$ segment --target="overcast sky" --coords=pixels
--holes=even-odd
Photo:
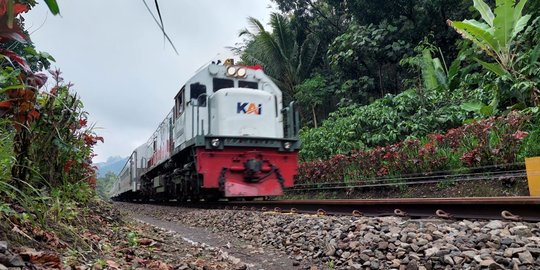
[[[96,123],[96,132],[105,138],[105,143],[97,145],[95,162],[105,161],[109,156],[128,156],[134,148],[147,141],[156,127],[173,105],[173,98],[182,85],[197,69],[213,60],[224,59],[233,55],[224,48],[242,40],[238,36],[239,30],[247,27],[247,17],[252,16],[267,24],[270,12],[270,0],[159,0],[166,31],[180,53],[175,55],[173,48],[163,42],[163,36],[142,2],[133,0],[103,0],[79,1],[59,0],[61,16],[52,16],[43,1],[38,1],[39,5],[25,15],[26,25],[38,50],[50,53],[57,61],[51,66],[60,68],[66,81],[75,83],[74,89],[82,98],[91,123]],[[153,8],[153,1],[147,0],[148,4]]]

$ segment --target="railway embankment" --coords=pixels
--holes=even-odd
[[[187,270],[192,269],[236,269],[234,263],[237,259],[224,260],[216,249],[183,240],[181,235],[137,221],[124,215],[107,203],[95,201],[88,205],[80,206],[77,210],[78,216],[68,223],[48,219],[45,226],[38,224],[13,219],[9,220],[0,219],[0,269],[18,270],[29,269],[103,270],[144,269],[168,270],[177,269]]]
[[[155,226],[179,226],[183,228],[197,228],[198,233],[205,233],[222,242],[213,243],[222,250],[232,248],[243,251],[246,255],[233,266],[250,268],[253,259],[252,254],[271,251],[273,257],[284,254],[290,262],[289,268],[297,267],[305,269],[509,269],[538,269],[540,265],[540,223],[514,222],[495,220],[476,221],[471,220],[411,219],[396,217],[366,217],[318,216],[234,210],[203,210],[166,206],[131,204],[115,204],[118,209],[159,221]],[[225,239],[237,239],[226,244],[221,245]]]

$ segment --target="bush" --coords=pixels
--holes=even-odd
[[[300,135],[303,146],[300,152],[301,160],[308,161],[319,159],[327,159],[336,154],[346,154],[355,149],[364,149],[397,142],[409,138],[418,138],[433,132],[441,132],[447,129],[459,126],[467,119],[476,116],[471,112],[464,110],[460,105],[462,101],[471,97],[488,100],[488,96],[481,87],[466,93],[460,90],[450,93],[433,91],[428,93],[422,93],[418,90],[411,89],[395,96],[388,95],[369,105],[363,106],[354,105],[342,108],[331,114],[329,118],[325,120],[320,128],[302,129]]]
[[[480,169],[485,166],[514,164],[522,161],[523,157],[534,152],[538,153],[537,139],[524,140],[529,133],[537,135],[540,131],[538,114],[524,113],[515,111],[503,117],[493,117],[448,130],[445,134],[433,133],[418,139],[407,139],[398,143],[376,148],[369,150],[359,150],[353,151],[346,155],[338,154],[327,160],[306,162],[300,164],[299,170],[298,183],[314,182],[357,181],[367,181],[374,178],[380,178],[391,179],[406,175],[423,175],[431,173],[459,171],[463,168]]]

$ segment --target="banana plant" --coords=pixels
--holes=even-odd
[[[459,72],[461,61],[463,60],[463,56],[460,51],[458,56],[451,64],[449,68],[447,68],[441,49],[439,51],[442,61],[438,57],[433,58],[430,49],[427,48],[422,51],[422,58],[420,63],[423,83],[425,88],[429,90],[436,90],[436,89],[448,91],[454,91],[458,87],[459,81]]]
[[[530,15],[521,15],[527,0],[522,0],[517,3],[513,0],[496,0],[496,7],[494,11],[482,0],[473,0],[475,9],[480,13],[483,22],[472,19],[461,21],[455,21],[448,20],[448,24],[454,28],[464,38],[470,40],[477,45],[496,62],[492,63],[485,62],[479,59],[474,59],[485,68],[500,76],[512,75],[515,55],[512,51],[515,38],[526,26],[531,17]]]

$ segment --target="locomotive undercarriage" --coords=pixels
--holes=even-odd
[[[198,201],[202,199],[209,200],[219,197],[219,191],[210,191],[201,189],[202,177],[196,172],[195,160],[193,148],[188,148],[174,156],[170,160],[148,172],[141,178],[141,195],[146,201],[150,200],[159,201],[168,201],[175,200],[179,202],[194,201]]]

